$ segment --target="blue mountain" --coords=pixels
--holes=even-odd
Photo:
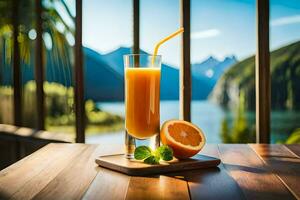
[[[87,99],[92,99],[96,101],[116,101],[123,100],[124,94],[124,86],[123,75],[116,70],[103,60],[100,54],[88,48],[84,48],[84,63],[85,85],[85,95]]]
[[[122,101],[124,98],[124,72],[123,55],[131,53],[131,48],[121,47],[107,54],[101,54],[89,48],[83,47],[84,61],[85,93],[85,99],[92,99],[95,101]],[[201,63],[199,63],[192,65],[192,99],[206,99],[216,83],[216,82],[226,69],[236,62],[236,60],[234,56],[223,59],[225,61],[219,61],[215,58],[211,57]],[[179,100],[179,72],[178,68],[166,64],[162,64],[161,79],[161,100]],[[48,59],[46,65],[46,80],[50,82],[58,82],[66,86],[72,86],[72,76],[73,72],[71,63],[67,63],[67,67],[63,63],[59,62],[54,65],[51,59]],[[34,70],[32,65],[28,65],[22,64],[22,80],[23,84],[34,79]],[[10,75],[2,78],[2,82],[12,83]],[[11,74],[11,66],[3,69],[4,74]],[[50,55],[46,56],[51,58],[50,52],[46,52]],[[140,50],[140,53],[147,53],[141,50]]]
[[[207,58],[207,59],[200,63],[196,63],[192,65],[192,73],[196,75],[197,76],[205,76],[214,80],[215,81],[217,81],[224,72],[229,68],[236,63],[237,63],[237,60],[235,56],[234,55],[226,57],[223,61],[220,61],[217,59],[211,56]]]
[[[213,57],[210,57],[203,62],[192,65],[192,98],[200,100],[202,99],[206,99],[209,94],[212,90],[220,76],[232,65],[237,62],[236,58],[233,56],[227,57],[222,61],[218,60]],[[161,99],[166,100],[173,100],[179,98],[179,72],[178,68],[168,65],[162,63],[161,86]],[[118,73],[124,77],[123,55],[131,53],[131,48],[121,47],[107,54],[99,55],[108,65]],[[140,50],[140,53],[147,53],[146,51]]]
[[[162,63],[161,80],[161,99],[166,100],[173,100],[179,98],[179,72],[178,68],[168,65]],[[212,80],[206,76],[202,74],[192,73],[192,99],[206,99],[208,95],[211,91],[215,85],[216,81]],[[121,47],[107,54],[100,55],[105,62],[113,69],[118,73],[124,76],[123,55],[132,53],[130,48]],[[140,49],[140,53],[144,53],[146,54],[148,53]],[[209,67],[214,67],[215,65],[220,64],[219,62]]]
[[[86,98],[92,99],[98,101],[116,101],[124,99],[124,72],[123,55],[132,53],[130,48],[121,47],[107,54],[102,55],[88,48],[84,48],[85,62],[86,91]],[[164,64],[162,64],[161,78],[161,99],[167,100],[178,99],[179,97],[179,73],[178,69],[172,67]],[[103,77],[103,80],[98,80],[93,77],[97,75]],[[99,96],[100,94],[95,95],[96,91],[103,93],[103,95]],[[109,87],[109,92],[105,92],[108,90],[106,88],[108,84],[112,84]],[[104,71],[110,71],[110,74],[102,72]],[[141,50],[140,53],[147,53]]]

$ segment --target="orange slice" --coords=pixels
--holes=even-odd
[[[160,134],[162,143],[169,146],[173,149],[173,153],[176,158],[183,159],[191,157],[198,153],[203,147],[205,144],[206,140],[204,135],[201,129],[195,125],[189,122],[181,120],[169,120],[164,123],[161,130]]]

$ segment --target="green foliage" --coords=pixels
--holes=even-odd
[[[300,41],[271,52],[271,85],[272,83],[271,92],[271,97],[272,101],[271,103],[272,109],[300,109],[300,53]],[[232,105],[236,105],[240,92],[243,92],[245,96],[245,109],[255,110],[255,57],[252,56],[236,64],[224,73],[216,85],[211,95],[212,98],[222,105],[229,107]]]
[[[223,142],[228,143],[233,143],[231,136],[229,127],[228,122],[225,117],[222,121],[221,128],[221,132],[220,130],[221,136],[221,138]]]
[[[288,144],[300,144],[300,128],[299,128],[294,131],[292,133],[288,138],[285,143]]]
[[[220,104],[228,108],[236,107],[236,105],[243,106],[243,108],[238,108],[232,123],[227,119],[223,119],[221,130],[221,137],[224,142],[232,143],[239,142],[254,142],[255,128],[252,124],[249,124],[249,120],[247,115],[247,111],[255,110],[255,57],[252,56],[234,65],[220,78],[210,97]],[[294,43],[271,52],[271,101],[271,106],[272,110],[300,110],[300,49],[300,41]],[[296,141],[296,134],[289,138],[286,142]],[[286,130],[281,132],[287,132]]]
[[[46,128],[49,129],[60,126],[65,127],[75,127],[75,117],[73,108],[74,104],[74,95],[72,87],[65,87],[61,84],[55,83],[44,82],[45,99],[46,121]],[[88,126],[100,127],[106,127],[102,130],[108,130],[112,127],[124,123],[124,119],[120,116],[105,112],[96,107],[95,103],[91,100],[87,100],[85,105],[86,109],[86,117]],[[22,102],[24,106],[23,107],[23,126],[34,128],[36,124],[36,85],[34,81],[30,81],[26,83],[23,89],[23,98]],[[0,123],[12,123],[12,114],[13,112],[12,107],[13,95],[13,91],[11,87],[2,86],[0,89],[0,110],[1,108],[0,117]],[[121,126],[117,126],[120,130]]]
[[[74,115],[72,110],[73,104],[73,88],[71,87],[67,88],[60,84],[54,83],[44,82],[45,99],[46,119],[46,127],[51,126],[74,125]],[[34,81],[30,81],[24,85],[23,94],[24,95],[23,100],[23,125],[25,126],[34,128],[36,121],[36,114],[35,116],[36,110],[36,85]]]
[[[232,126],[230,127],[226,118],[222,120],[221,131],[221,137],[223,142],[226,143],[250,143],[255,142],[255,129],[250,126],[245,114],[245,96],[243,92],[241,92],[238,106]]]
[[[15,9],[13,9],[13,1],[0,1],[0,48],[0,55],[5,55],[5,60],[9,65],[12,60],[13,36],[13,18],[18,24],[18,40],[20,47],[20,57],[22,61],[27,64],[31,62],[33,50],[33,41],[28,36],[29,31],[35,28],[35,0],[18,0],[18,6],[19,15],[15,15]],[[74,25],[74,17],[71,13],[68,6],[65,1],[57,0],[47,0],[43,2],[43,31],[50,35],[53,48],[52,50],[55,57],[60,59],[53,59],[56,65],[62,60],[67,63],[69,59],[69,51],[72,45],[68,44],[67,35],[74,35],[75,26]],[[59,6],[66,11],[63,15],[55,8]],[[59,31],[57,27],[59,25],[61,27]],[[66,20],[73,23],[66,23]],[[44,53],[46,53],[46,48],[44,48]]]
[[[0,88],[0,123],[11,124],[13,123],[13,90],[11,86],[3,86],[1,87]]]
[[[110,126],[116,123],[123,123],[124,121],[122,117],[118,115],[114,115],[110,113],[101,111],[100,109],[96,107],[95,103],[91,100],[87,100],[85,106],[86,110],[86,114],[87,120],[89,125],[95,125]]]

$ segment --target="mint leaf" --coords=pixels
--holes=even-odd
[[[161,146],[155,150],[159,153],[161,159],[165,161],[169,161],[173,159],[173,151],[169,146],[165,145]]]
[[[136,148],[134,154],[134,158],[137,160],[142,160],[145,162],[143,163],[152,164],[159,164],[160,160],[169,161],[173,159],[173,151],[169,146],[165,145],[164,145],[162,146],[161,146],[154,151],[153,151],[147,146],[140,146]]]
[[[152,150],[147,146],[140,146],[136,148],[134,152],[134,158],[137,160],[142,160],[148,158],[150,155],[151,157]]]
[[[144,160],[145,163],[150,164],[159,164],[160,157],[159,157],[152,155],[150,156]]]

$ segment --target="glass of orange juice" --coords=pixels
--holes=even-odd
[[[125,85],[125,130],[126,128],[125,138],[126,158],[132,158],[135,148],[140,145],[147,145],[153,148],[158,148],[160,141],[159,135],[160,129],[160,89],[161,67],[161,55],[136,54],[124,55]]]

